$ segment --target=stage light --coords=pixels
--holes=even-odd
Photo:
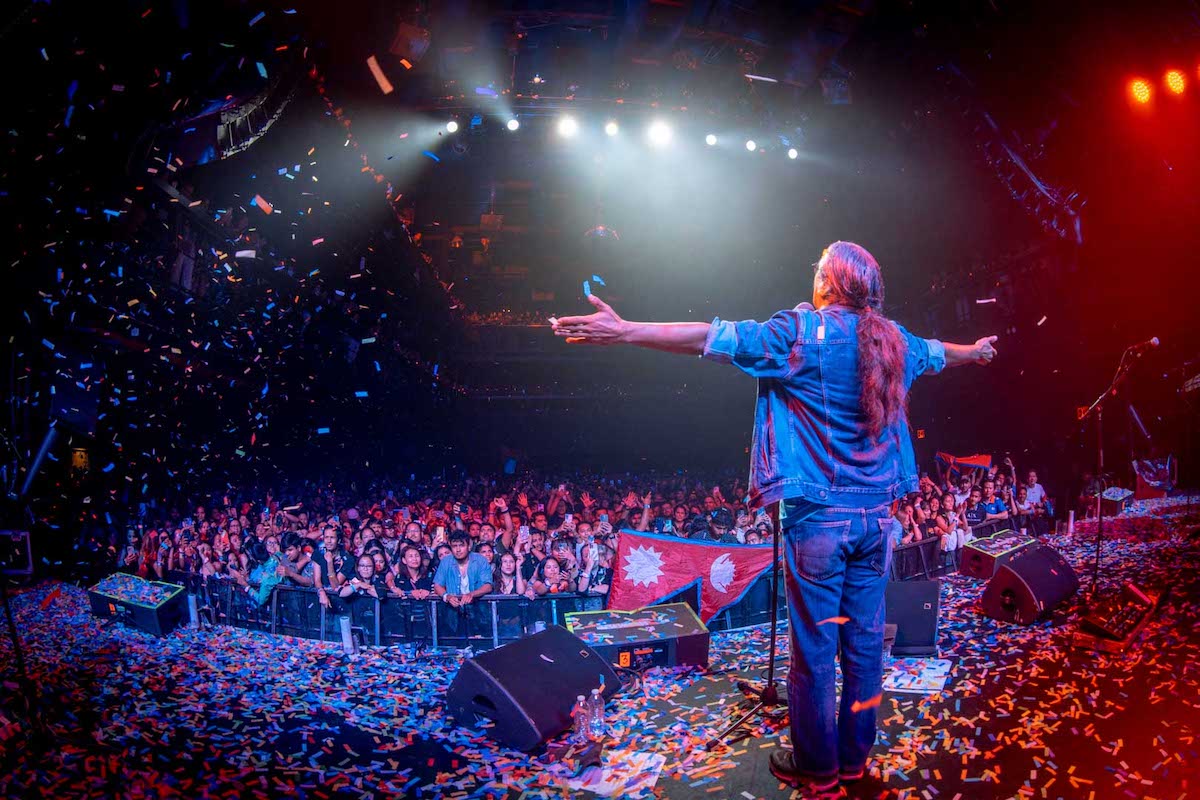
[[[757,150],[757,143],[751,139],[746,141],[745,146],[748,151],[753,152]]]
[[[604,128],[605,134],[611,137],[618,135],[619,130],[619,125],[614,121],[608,121]]]
[[[515,118],[507,120],[506,127],[509,131],[516,131],[520,126],[520,122]]]
[[[660,147],[667,145],[670,141],[672,137],[672,133],[671,129],[665,122],[659,121],[655,121],[650,126],[647,132],[648,137],[653,145]]]
[[[715,146],[717,143],[717,138],[715,134],[710,133],[705,136],[705,141],[708,146]]]
[[[455,133],[459,128],[457,121],[451,119],[446,125],[446,130],[450,133]]]
[[[1141,79],[1135,79],[1130,84],[1130,90],[1132,98],[1138,103],[1145,104],[1149,102],[1151,97],[1151,87],[1149,82]]]
[[[794,160],[798,158],[798,150],[795,148],[791,148],[787,151],[787,155],[789,159]]]
[[[566,138],[570,138],[576,135],[578,131],[578,123],[573,117],[565,116],[558,121],[557,130],[560,135]]]
[[[1178,70],[1169,70],[1165,76],[1165,83],[1169,91],[1174,94],[1179,95],[1183,93],[1185,89],[1186,81],[1184,73]]]

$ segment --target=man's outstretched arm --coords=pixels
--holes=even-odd
[[[625,321],[607,304],[595,295],[589,295],[587,299],[598,311],[590,315],[566,317],[550,320],[555,335],[566,339],[568,344],[584,344],[605,345],[624,344],[670,352],[692,355],[703,355],[712,323],[692,322],[650,323]],[[994,346],[997,336],[986,336],[969,345],[944,343],[947,368],[973,363],[983,365],[989,364],[996,354]]]
[[[557,336],[565,338],[568,343],[604,345],[623,344],[676,353],[692,355],[702,355],[711,323],[691,322],[649,323],[624,320],[607,304],[594,295],[589,295],[588,299],[597,310],[595,314],[551,319],[552,328]]]
[[[946,367],[952,367],[971,364],[987,365],[997,354],[994,344],[999,337],[994,335],[981,338],[971,345],[944,343],[946,358]]]

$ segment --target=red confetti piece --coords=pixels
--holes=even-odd
[[[42,611],[43,610],[47,609],[55,600],[61,596],[62,592],[61,585],[49,593],[42,601],[40,605]]]
[[[852,713],[879,707],[882,700],[883,695],[879,694],[865,701],[855,701],[851,706]]]

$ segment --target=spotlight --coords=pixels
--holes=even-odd
[[[515,118],[507,120],[506,127],[509,131],[516,131],[520,126],[520,122]]]
[[[715,134],[710,133],[705,136],[705,141],[708,146],[715,146],[717,143],[717,138]]]
[[[605,134],[611,137],[618,135],[619,130],[619,125],[614,121],[608,121],[604,128]]]
[[[649,128],[647,134],[652,144],[659,147],[667,145],[670,141],[672,137],[672,133],[671,129],[665,122],[659,121],[654,121]]]
[[[1149,102],[1151,97],[1151,87],[1148,81],[1141,79],[1135,79],[1130,84],[1130,89],[1131,95],[1136,102],[1140,104],[1145,104]]]
[[[746,141],[745,146],[748,151],[753,152],[757,150],[757,143],[751,139]]]
[[[446,125],[446,130],[450,133],[455,133],[459,128],[457,121],[451,119]]]
[[[798,158],[798,150],[795,148],[791,148],[787,151],[787,155],[789,159],[794,160]]]
[[[1184,92],[1186,80],[1183,72],[1178,70],[1169,70],[1165,76],[1165,83],[1169,91],[1176,95],[1180,95]]]
[[[570,138],[576,135],[578,131],[578,123],[573,117],[565,116],[558,121],[557,130],[560,135],[566,138]]]

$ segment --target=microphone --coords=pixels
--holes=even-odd
[[[1128,350],[1136,353],[1140,353],[1150,349],[1158,347],[1160,344],[1158,337],[1152,337],[1151,339],[1138,343],[1129,347]]]

